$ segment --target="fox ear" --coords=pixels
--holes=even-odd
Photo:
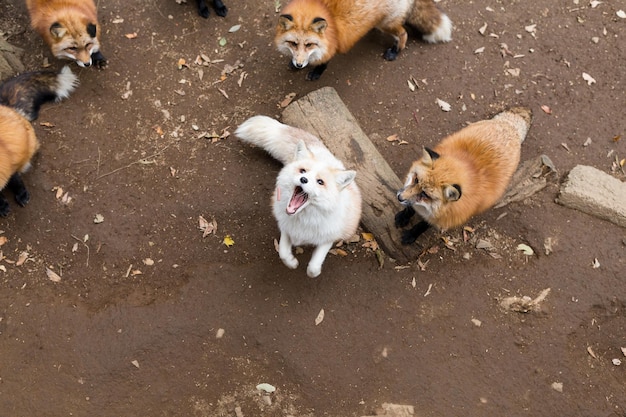
[[[311,25],[311,29],[317,33],[322,34],[326,28],[327,28],[328,24],[326,20],[320,17],[315,17],[317,18],[314,18],[312,23]]]
[[[440,157],[438,153],[427,147],[423,147],[423,155],[422,159],[425,165],[430,166],[432,165],[434,161]]]
[[[309,159],[313,156],[309,150],[304,142],[305,141],[300,140],[297,145],[296,150],[295,160]]]
[[[292,15],[288,14],[283,14],[279,16],[279,24],[285,32],[291,29],[294,25],[293,19]]]
[[[97,30],[97,26],[96,25],[92,23],[88,23],[86,27],[87,32],[92,38],[96,37]]]
[[[62,25],[58,22],[54,22],[50,27],[49,29],[51,34],[54,38],[60,38],[64,36],[67,31],[67,29]]]
[[[461,187],[457,184],[454,184],[450,185],[446,185],[443,190],[444,196],[447,201],[456,201],[460,199],[462,195]]]
[[[356,175],[356,171],[350,170],[345,170],[347,171],[342,171],[337,174],[336,177],[336,182],[340,189],[344,188],[354,181]]]

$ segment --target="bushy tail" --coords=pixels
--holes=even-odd
[[[510,124],[517,129],[519,136],[520,142],[524,141],[531,124],[532,120],[532,113],[531,109],[523,107],[515,107],[498,114],[492,119],[497,120],[505,121]]]
[[[299,141],[304,141],[307,146],[321,144],[321,141],[313,135],[303,130],[283,124],[272,118],[265,116],[254,116],[247,120],[238,127],[235,133],[241,140],[259,147],[263,149],[276,159],[284,164],[293,161],[296,154],[297,145]]]
[[[21,113],[26,118],[30,121],[37,119],[41,105],[50,101],[58,101],[68,97],[71,92],[73,92],[78,85],[78,78],[73,74],[68,66],[64,66],[59,73],[44,70],[40,71],[27,72],[6,81],[0,85],[0,104],[10,107]]]

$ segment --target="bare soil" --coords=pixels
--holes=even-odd
[[[452,43],[432,46],[413,38],[395,63],[381,58],[391,39],[373,31],[347,54],[336,57],[318,82],[305,81],[305,72],[292,72],[272,44],[276,2],[230,1],[228,17],[199,18],[194,2],[109,0],[99,4],[107,69],[72,67],[82,84],[67,101],[45,107],[35,125],[42,147],[25,179],[32,194],[31,203],[0,220],[0,413],[4,416],[373,416],[383,403],[414,405],[416,416],[626,416],[626,283],[626,230],[613,224],[555,204],[560,181],[577,164],[590,165],[625,180],[616,162],[626,157],[626,20],[616,13],[626,7],[622,1],[441,1],[455,25]],[[256,113],[280,117],[280,104],[290,92],[299,97],[324,85],[333,87],[400,178],[425,145],[511,105],[529,105],[536,116],[523,148],[523,161],[546,153],[558,168],[558,180],[533,197],[471,219],[468,230],[428,231],[414,246],[414,261],[403,265],[383,256],[383,265],[362,239],[329,256],[319,279],[307,278],[305,268],[288,270],[273,249],[278,230],[268,205],[279,164],[260,151],[243,145],[231,134],[239,123]],[[61,67],[30,28],[22,0],[0,1],[0,30],[10,43],[26,49],[25,68]],[[535,310],[525,313],[502,308],[501,301],[512,296],[535,298],[548,287],[551,291]],[[203,238],[198,217],[217,222],[217,231]],[[278,388],[268,399],[255,387],[266,382]],[[528,257],[516,248],[522,243],[535,252]],[[482,238],[494,247],[488,251],[475,246]],[[451,104],[450,112],[441,111],[437,98]],[[306,264],[311,250],[297,256]],[[394,134],[406,144],[386,140]],[[323,308],[323,322],[314,323]]]

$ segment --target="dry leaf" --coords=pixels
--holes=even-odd
[[[436,102],[441,109],[442,110],[445,112],[449,112],[451,109],[451,105],[448,103],[440,99],[436,99]]]
[[[153,260],[150,258],[146,258],[142,261],[145,265],[150,266],[154,265],[154,260]]]
[[[202,237],[204,238],[210,234],[218,232],[217,231],[217,223],[215,219],[213,218],[211,222],[208,222],[203,216],[199,216],[199,229],[203,231],[203,235]]]
[[[595,83],[596,83],[596,81],[592,76],[587,73],[583,72],[582,74],[582,78],[589,84],[587,85],[591,85]]]
[[[19,256],[17,261],[15,265],[18,266],[19,266],[23,265],[26,260],[28,259],[29,253],[26,251],[22,251]]]
[[[1,246],[8,242],[8,238],[7,238],[4,236],[0,236],[0,246]]]
[[[54,282],[59,282],[61,281],[61,277],[53,271],[50,269],[46,267],[46,274],[49,279]]]
[[[136,32],[132,32],[134,33],[129,33],[124,35],[125,37],[129,39],[134,39],[138,37],[136,36],[138,36]]]
[[[551,115],[552,113],[551,109],[550,107],[546,105],[542,105],[541,108],[546,114]]]
[[[474,54],[480,54],[484,52],[485,48],[486,47],[481,47],[474,50]]]
[[[324,309],[322,308],[318,314],[315,320],[315,324],[316,326],[320,324],[324,319]]]
[[[52,123],[48,122],[40,122],[40,126],[51,128],[56,126]]]
[[[103,215],[99,214],[96,214],[93,221],[95,224],[99,224],[103,222],[104,220],[104,219]]]
[[[279,103],[279,107],[281,108],[285,108],[292,102],[296,95],[297,94],[293,92],[288,94],[287,94],[283,100]]]
[[[389,136],[385,139],[389,142],[392,142],[400,140],[399,139],[398,134],[394,134]]]
[[[478,30],[481,35],[484,35],[488,26],[486,22],[482,27]]]
[[[131,361],[132,366],[133,365],[137,368],[141,367],[139,366],[139,362],[136,360],[132,360],[134,361]]]
[[[525,244],[520,244],[517,246],[517,250],[522,251],[523,254],[527,256],[532,256],[534,253],[533,249],[529,246]]]

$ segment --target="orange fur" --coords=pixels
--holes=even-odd
[[[30,15],[32,28],[37,31],[51,49],[54,56],[61,59],[68,59],[76,61],[81,66],[91,66],[93,56],[100,65],[105,57],[96,56],[100,49],[100,36],[101,30],[97,18],[97,9],[93,0],[26,0],[27,7]]]
[[[29,162],[32,157],[39,148],[39,143],[30,122],[16,111],[0,104],[0,190],[6,185],[9,179],[14,173],[25,171],[29,166]]]
[[[532,118],[529,109],[516,108],[499,114],[492,119],[474,123],[442,140],[433,150],[437,155],[433,155],[425,150],[422,158],[414,162],[407,176],[404,188],[398,192],[398,199],[406,205],[411,205],[430,224],[444,230],[462,225],[473,216],[482,212],[493,206],[503,195],[513,174],[517,168],[520,158],[521,147]]]
[[[276,30],[275,42],[280,52],[292,56],[292,63],[297,68],[302,68],[309,64],[324,66],[336,53],[346,53],[364,36],[371,30],[375,28],[391,35],[396,42],[385,54],[385,59],[392,60],[405,48],[408,36],[404,26],[405,22],[415,26],[424,33],[424,39],[430,42],[450,41],[451,23],[447,16],[438,9],[432,0],[292,0],[282,11]]]

